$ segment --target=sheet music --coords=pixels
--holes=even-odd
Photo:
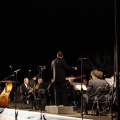
[[[87,88],[83,83],[82,88],[82,89],[86,91],[87,89]],[[81,90],[81,85],[76,85],[76,88],[79,90]]]
[[[105,79],[110,86],[111,87],[113,87],[113,84],[115,88],[116,86],[116,81],[115,83],[114,79],[109,78],[105,78]]]
[[[81,90],[81,83],[75,82],[70,83],[73,85],[75,90]],[[87,89],[86,85],[82,84],[82,89],[86,91]]]

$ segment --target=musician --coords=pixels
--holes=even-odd
[[[34,89],[37,83],[37,76],[34,75],[29,82],[29,86]]]
[[[49,102],[49,97],[47,93],[47,91],[48,87],[51,82],[50,81],[46,82],[44,81],[42,77],[39,76],[37,82],[35,89],[36,93],[35,91],[36,98],[38,98],[39,102],[37,101],[35,101],[39,103],[37,104],[36,102],[36,108],[38,109],[39,108],[44,109],[45,105],[47,104],[48,106]]]
[[[34,99],[33,90],[28,83],[29,83],[29,79],[27,77],[25,78],[24,79],[24,83],[20,85],[20,87],[21,99],[26,100],[26,103],[29,104],[31,103],[34,107]]]
[[[87,88],[88,82],[86,78],[85,77],[82,81],[82,82]]]
[[[96,95],[95,91],[100,87],[106,87],[106,91],[109,91],[109,87],[106,85],[108,85],[105,80],[101,79],[101,72],[100,72],[96,69],[94,70],[92,70],[90,74],[91,76],[91,78],[88,83],[86,92],[83,96],[84,100],[83,101],[84,110],[83,108],[83,114],[88,114],[87,111],[88,108],[87,108],[89,104],[90,101],[93,101]],[[104,100],[105,99],[104,95],[100,95],[99,98],[100,100]],[[98,115],[98,113],[95,114]]]
[[[46,87],[46,85],[42,78],[43,77],[38,77],[38,89],[40,90],[41,89],[45,89]]]
[[[97,76],[97,78],[102,79],[104,79],[104,75],[102,71],[99,70]]]
[[[76,69],[78,68],[69,66],[65,60],[64,58],[63,60],[63,54],[60,50],[57,54],[57,58],[54,59],[51,63],[51,69],[53,73],[54,85],[55,88],[54,89],[55,93],[54,91],[55,101],[55,105],[62,105],[67,106],[68,104],[67,93],[66,78],[66,74],[65,76],[66,70],[71,71],[78,70]]]

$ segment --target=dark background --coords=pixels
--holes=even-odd
[[[114,53],[115,31],[115,10],[114,1],[106,0],[107,1],[95,0],[91,1],[87,0],[79,0],[81,1],[73,0],[50,0],[52,1],[43,0],[29,1],[26,0],[22,1],[1,3],[1,24],[0,47],[0,79],[2,80],[9,76],[14,70],[21,69],[13,78],[11,77],[7,79],[13,79],[18,81],[21,83],[23,82],[23,78],[26,77],[36,75],[39,73],[39,66],[46,66],[46,68],[43,72],[46,81],[52,79],[52,74],[50,69],[51,61],[56,57],[56,53],[60,50],[62,51],[67,62],[72,66],[77,66],[79,70],[74,73],[67,73],[67,75],[71,75],[78,76],[82,74],[80,70],[81,66],[81,62],[78,58],[89,58],[86,60],[84,60],[82,65],[83,69],[83,74],[89,74],[91,70],[96,68],[103,71],[106,77],[110,77],[113,73],[114,63]],[[28,71],[31,70],[31,72]]]

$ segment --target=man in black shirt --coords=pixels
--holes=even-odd
[[[67,106],[68,104],[67,92],[66,79],[66,73],[65,75],[66,70],[71,71],[77,70],[77,69],[76,67],[72,67],[67,64],[67,63],[63,58],[63,54],[60,50],[57,54],[57,58],[54,59],[51,63],[51,68],[53,73],[53,77],[55,89],[54,95],[55,97],[55,105],[60,105]]]

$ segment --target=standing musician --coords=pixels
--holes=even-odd
[[[28,83],[29,83],[29,79],[27,77],[25,78],[24,79],[24,83],[20,85],[20,87],[21,99],[26,100],[27,104],[30,104],[31,103],[33,107],[34,105],[34,99],[33,90]]]
[[[63,58],[63,54],[60,50],[57,54],[57,58],[54,59],[51,63],[51,69],[53,73],[54,85],[55,88],[54,89],[55,93],[54,91],[55,101],[55,105],[62,105],[66,106],[68,105],[67,90],[66,81],[66,77],[65,73],[66,75],[66,70],[71,71],[77,70],[77,67],[73,67],[69,66],[65,60],[61,58]]]

